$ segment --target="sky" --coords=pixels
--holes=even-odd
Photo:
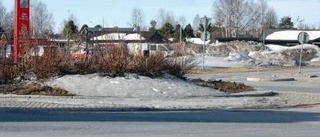
[[[197,15],[212,17],[212,7],[214,0],[40,0],[48,6],[48,10],[53,13],[56,29],[57,31],[61,29],[62,23],[71,13],[76,16],[80,25],[86,24],[90,26],[94,26],[98,24],[104,25],[106,27],[112,27],[116,26],[121,27],[128,27],[128,23],[131,21],[130,14],[134,8],[141,8],[145,17],[145,25],[149,26],[150,20],[156,20],[159,8],[168,11],[172,11],[176,18],[183,16],[187,19],[187,23],[193,24],[193,18]],[[320,0],[267,0],[270,7],[274,7],[277,12],[279,19],[284,16],[289,16],[293,18],[293,21],[296,21],[298,17],[303,20],[307,24],[320,26],[320,13],[319,9],[320,5]],[[14,0],[1,0],[5,7],[10,11],[14,5]]]

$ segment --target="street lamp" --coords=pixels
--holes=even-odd
[[[203,26],[204,30],[202,34],[201,35],[201,40],[202,40],[204,41],[203,46],[202,61],[203,61],[202,64],[203,62],[202,66],[202,70],[204,70],[205,58],[205,50],[206,42],[209,38],[210,40],[210,35],[208,31],[207,33],[207,28],[210,21],[211,23],[211,18],[207,18],[205,15],[204,17],[200,19],[201,22]]]

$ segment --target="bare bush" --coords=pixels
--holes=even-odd
[[[22,80],[29,80],[31,76],[38,80],[50,78],[56,76],[60,76],[72,74],[84,74],[101,73],[113,77],[124,76],[128,73],[135,73],[141,75],[152,77],[156,77],[165,73],[169,73],[176,76],[181,77],[185,74],[185,72],[194,66],[194,59],[191,57],[174,57],[166,58],[160,51],[147,57],[142,55],[130,55],[125,45],[107,45],[99,49],[99,54],[95,55],[96,56],[91,55],[85,60],[72,61],[70,56],[66,55],[59,55],[55,48],[50,47],[46,48],[44,56],[32,56],[28,53],[31,46],[24,46],[24,53],[21,59],[21,61],[15,64],[11,61],[0,60],[2,66],[0,69],[0,75],[1,83],[12,83],[14,79],[19,77]]]
[[[7,59],[0,58],[0,65],[1,63],[0,72],[0,84],[6,84],[11,83],[13,82],[15,77],[17,77],[18,73],[18,69],[16,65],[11,60]]]
[[[121,46],[109,46],[105,52],[105,54],[101,54],[100,60],[102,72],[112,74],[110,75],[124,76],[127,70],[127,66],[129,65],[130,60],[129,53],[125,46],[123,45],[119,45]]]

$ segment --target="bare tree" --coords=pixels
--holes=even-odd
[[[158,24],[158,28],[162,28],[161,27],[165,25],[163,24],[169,23],[174,26],[175,25],[176,25],[178,21],[175,18],[175,16],[173,12],[171,11],[166,11],[163,9],[159,9],[158,11],[157,20]]]
[[[0,2],[0,28],[3,29],[4,32],[9,33],[13,28],[13,11],[9,12],[7,10],[3,5],[1,0]]]
[[[266,19],[266,28],[270,29],[275,28],[277,27],[279,23],[279,19],[277,14],[274,8],[269,8],[267,12]]]
[[[132,10],[131,17],[131,21],[130,25],[134,28],[138,28],[141,29],[145,27],[144,20],[145,22],[145,17],[143,13],[142,9],[135,8]]]
[[[49,12],[46,4],[41,1],[35,0],[33,0],[31,4],[31,29],[33,33],[34,36],[40,38],[44,38],[49,34],[53,32],[53,30],[54,22],[52,13]]]
[[[168,23],[173,24],[171,25],[176,25],[177,20],[176,22],[175,17],[175,16],[173,12],[172,11],[168,11],[166,14],[166,18],[165,22]]]
[[[157,16],[157,20],[158,28],[161,28],[166,22],[166,11],[163,9],[159,9],[158,12]]]
[[[200,24],[200,15],[198,14],[197,13],[193,20],[193,29],[196,33],[197,32]]]
[[[179,16],[177,23],[178,22],[177,24],[180,24],[183,29],[185,27],[187,22],[185,16]]]
[[[251,1],[243,0],[216,0],[213,5],[213,16],[216,22],[215,24],[219,24],[225,27],[225,28],[227,32],[228,36],[236,36],[241,33],[246,32],[246,30],[252,29],[257,27],[257,23],[255,23],[259,21],[259,11],[255,2]]]
[[[258,3],[258,8],[260,9],[259,12],[260,16],[259,14],[259,22],[261,26],[262,28],[263,26],[263,29],[266,24],[266,17],[268,12],[268,8],[269,8],[268,4],[266,0],[260,0]]]
[[[266,18],[268,13],[268,4],[266,0],[259,0],[258,3],[259,7],[258,5],[258,9],[260,9],[259,12],[259,21],[260,19],[259,23],[261,26],[261,32],[265,31],[267,28],[267,22]]]

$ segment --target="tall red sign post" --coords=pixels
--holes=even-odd
[[[13,58],[15,62],[18,62],[21,55],[23,42],[25,38],[24,36],[29,34],[30,28],[30,0],[15,0],[15,4],[14,25],[14,43]]]

